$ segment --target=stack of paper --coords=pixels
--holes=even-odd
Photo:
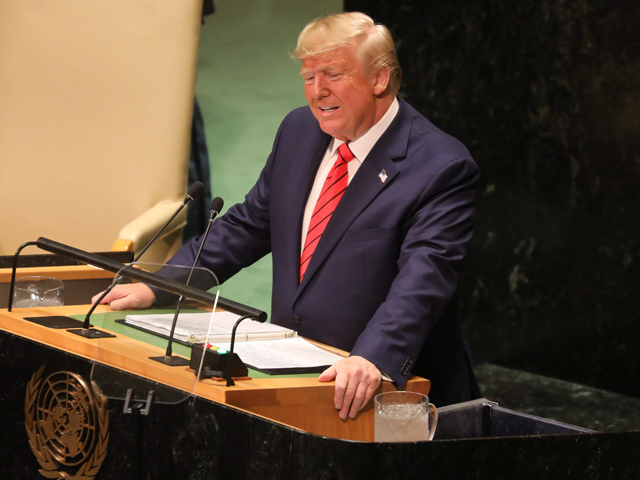
[[[320,348],[297,336],[297,332],[280,326],[268,323],[261,323],[247,319],[238,325],[234,350],[245,364],[255,369],[272,374],[320,372],[343,357]],[[231,330],[240,316],[227,312],[179,314],[173,338],[189,343],[208,343],[229,350],[231,339]],[[148,314],[144,315],[127,315],[124,323],[165,337],[169,335],[174,314]]]
[[[179,314],[173,338],[189,343],[204,343],[208,339],[208,343],[223,342],[230,342],[232,329],[234,325],[241,316],[228,312],[220,312],[206,313],[183,313]],[[236,334],[236,342],[243,342],[253,340],[259,340],[282,339],[296,336],[296,331],[269,323],[261,323],[246,318],[238,327]],[[125,323],[165,336],[169,335],[174,314],[149,314],[145,315],[126,315]]]

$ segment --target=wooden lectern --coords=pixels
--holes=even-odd
[[[89,309],[87,305],[18,309],[0,314],[0,328],[4,331],[61,351],[87,359],[193,395],[258,415],[264,418],[299,430],[324,436],[349,440],[373,441],[373,418],[372,403],[360,413],[356,419],[344,421],[340,420],[333,405],[333,383],[321,383],[315,378],[297,377],[290,375],[236,381],[235,387],[226,387],[224,382],[211,379],[200,380],[196,383],[193,371],[186,367],[171,367],[149,360],[150,356],[164,355],[164,349],[121,335],[111,339],[104,339],[98,342],[71,334],[63,329],[50,329],[22,319],[26,317],[53,315],[82,315]],[[428,394],[430,381],[414,376],[408,383],[406,389]],[[384,381],[379,388],[380,392],[394,390],[393,385]],[[98,318],[109,307],[99,306],[94,315]]]
[[[269,376],[250,370],[251,379],[237,380],[233,388],[215,379],[196,380],[194,372],[187,367],[171,367],[148,359],[165,353],[166,340],[155,337],[151,344],[139,339],[149,335],[113,322],[113,318],[125,316],[100,305],[91,319],[99,328],[116,330],[116,337],[98,340],[84,338],[62,329],[48,328],[23,319],[51,315],[82,317],[89,310],[89,305],[68,305],[63,307],[26,308],[0,311],[0,345],[2,349],[2,401],[4,440],[0,440],[0,468],[16,478],[63,478],[64,474],[77,478],[90,478],[86,472],[93,471],[98,478],[219,478],[212,472],[244,472],[239,478],[254,478],[246,472],[255,470],[262,477],[267,469],[299,457],[291,447],[310,438],[322,441],[369,443],[374,437],[372,401],[355,419],[340,420],[333,405],[333,383],[319,383],[316,375]],[[89,391],[101,392],[107,399],[92,402],[100,408],[94,416],[104,423],[88,426],[97,435],[92,441],[98,453],[83,457],[76,444],[64,445],[65,437],[70,441],[85,435],[77,422],[90,422],[89,410],[68,406],[75,402],[82,406],[83,399],[65,400],[69,393],[55,390],[60,374],[66,379],[78,376]],[[95,277],[87,267],[52,267],[36,273],[76,279]],[[405,389],[428,394],[430,381],[413,376]],[[51,444],[58,449],[59,457],[48,457],[47,448]],[[394,390],[391,383],[383,382],[378,391]],[[176,345],[174,349],[185,356],[188,348]],[[100,271],[97,276],[108,280],[109,274]],[[44,418],[44,427],[37,426],[38,418]]]
[[[50,329],[25,321],[24,317],[57,314],[81,316],[87,312],[87,305],[0,311],[0,477],[22,479],[63,478],[83,480],[98,479],[384,479],[575,478],[638,478],[640,471],[636,458],[640,432],[570,434],[556,435],[520,433],[510,437],[462,438],[458,434],[430,442],[373,443],[373,418],[371,404],[354,420],[340,421],[332,406],[333,384],[319,383],[315,377],[259,377],[238,381],[233,388],[212,380],[197,381],[187,367],[170,367],[147,359],[165,352],[162,340],[149,342],[128,336],[121,325],[114,323],[104,307],[99,308],[92,322],[102,328],[113,328],[117,338],[86,339],[61,330]],[[406,388],[427,393],[430,385],[427,379],[411,378]],[[443,423],[444,413],[440,420],[443,432],[460,430],[459,425]],[[392,389],[386,382],[380,389]]]

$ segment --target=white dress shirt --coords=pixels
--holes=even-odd
[[[348,163],[348,182],[350,183],[357,171],[365,160],[367,156],[379,139],[387,129],[395,117],[399,109],[398,99],[394,97],[394,101],[382,118],[364,134],[357,139],[349,142],[349,147],[355,158]],[[337,151],[339,146],[345,142],[338,140],[334,138],[330,143],[327,149],[317,172],[312,189],[307,200],[302,227],[302,234],[301,253],[304,248],[305,240],[311,217],[326,178],[334,164],[337,158]]]

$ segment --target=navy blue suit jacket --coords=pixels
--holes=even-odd
[[[401,99],[396,118],[368,155],[345,192],[320,241],[301,283],[298,279],[301,244],[301,227],[305,205],[320,163],[331,137],[323,132],[307,106],[292,111],[281,124],[265,168],[243,203],[236,205],[214,223],[201,257],[201,264],[214,272],[222,282],[271,251],[273,264],[272,322],[297,330],[300,335],[346,350],[369,360],[401,386],[410,370],[433,381],[430,398],[437,406],[467,400],[479,395],[461,332],[453,299],[458,284],[459,268],[473,230],[478,168],[462,143],[441,131]],[[180,250],[170,263],[191,265],[199,244],[194,240]],[[387,175],[384,183],[379,176],[382,172]]]

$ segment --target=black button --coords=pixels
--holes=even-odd
[[[294,323],[299,324],[300,324],[302,320],[300,316],[298,315],[294,315],[293,318]]]

